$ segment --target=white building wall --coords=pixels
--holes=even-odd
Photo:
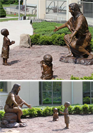
[[[19,93],[19,96],[29,104],[31,104],[31,106],[39,106],[39,82],[34,81],[36,82],[32,81],[33,82],[29,81],[23,81],[25,82],[21,81],[15,81],[11,82],[8,82],[8,94],[10,92],[14,84],[17,83],[21,85],[21,89]]]
[[[71,96],[71,82],[62,82],[62,104],[63,104],[67,101],[69,101],[71,104],[71,99],[72,101]]]
[[[73,104],[83,104],[83,90],[82,81],[80,82],[81,81],[77,82],[74,82],[73,85]]]
[[[62,85],[62,104],[63,104],[67,101],[68,101],[72,104],[83,104],[83,91],[82,87],[83,89],[82,82],[83,81],[79,82],[81,81],[77,82],[73,82],[69,81],[71,82],[63,82]]]

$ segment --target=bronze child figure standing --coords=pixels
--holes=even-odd
[[[53,74],[52,67],[53,69],[52,60],[52,56],[48,54],[44,56],[42,61],[40,62],[41,64],[41,69],[43,69],[41,79],[48,79],[46,80],[51,79],[53,78]]]
[[[3,59],[3,65],[8,65],[7,60],[9,57],[9,46],[15,43],[15,41],[11,41],[11,43],[9,39],[7,36],[9,35],[9,31],[6,29],[2,29],[1,32],[2,35],[4,36],[3,41],[2,51],[1,56]]]
[[[59,117],[58,116],[58,109],[56,108],[54,108],[53,115],[53,121],[57,121]]]
[[[65,102],[64,106],[65,106],[64,112],[59,111],[61,112],[60,113],[64,115],[64,118],[66,126],[65,128],[68,129],[69,127],[69,120],[68,109],[69,105],[70,107],[70,102]]]

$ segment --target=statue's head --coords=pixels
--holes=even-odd
[[[9,35],[9,31],[7,29],[3,29],[2,28],[1,33],[3,36],[8,36]]]
[[[66,101],[68,102],[65,102],[64,106],[67,107],[71,106],[70,105],[70,102]]]
[[[54,108],[54,113],[58,112],[58,109],[56,108]]]
[[[19,84],[14,84],[11,92],[12,92],[17,95],[19,93],[21,85]]]
[[[46,64],[49,65],[52,63],[52,56],[50,54],[46,54],[43,58]]]
[[[81,13],[79,6],[77,3],[71,3],[69,6],[69,11],[73,16],[75,12],[80,13]]]

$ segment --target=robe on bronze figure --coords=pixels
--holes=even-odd
[[[5,110],[5,114],[3,118],[1,123],[1,127],[12,127],[10,128],[15,127],[22,126],[26,126],[26,125],[24,122],[23,124],[21,120],[22,112],[21,108],[24,104],[25,105],[29,108],[31,108],[31,105],[27,104],[25,101],[20,98],[18,94],[20,90],[20,87],[22,87],[18,84],[14,84],[14,85],[10,93],[9,93],[7,98],[6,101],[4,109]]]

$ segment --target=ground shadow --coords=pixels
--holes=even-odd
[[[88,123],[91,124],[93,124],[93,122]]]
[[[58,76],[57,75],[53,75],[53,78],[57,78]]]
[[[14,61],[9,62],[9,65],[12,65],[21,61],[17,60],[14,60]]]
[[[61,129],[56,129],[51,131],[59,131],[68,130],[65,128]]]

